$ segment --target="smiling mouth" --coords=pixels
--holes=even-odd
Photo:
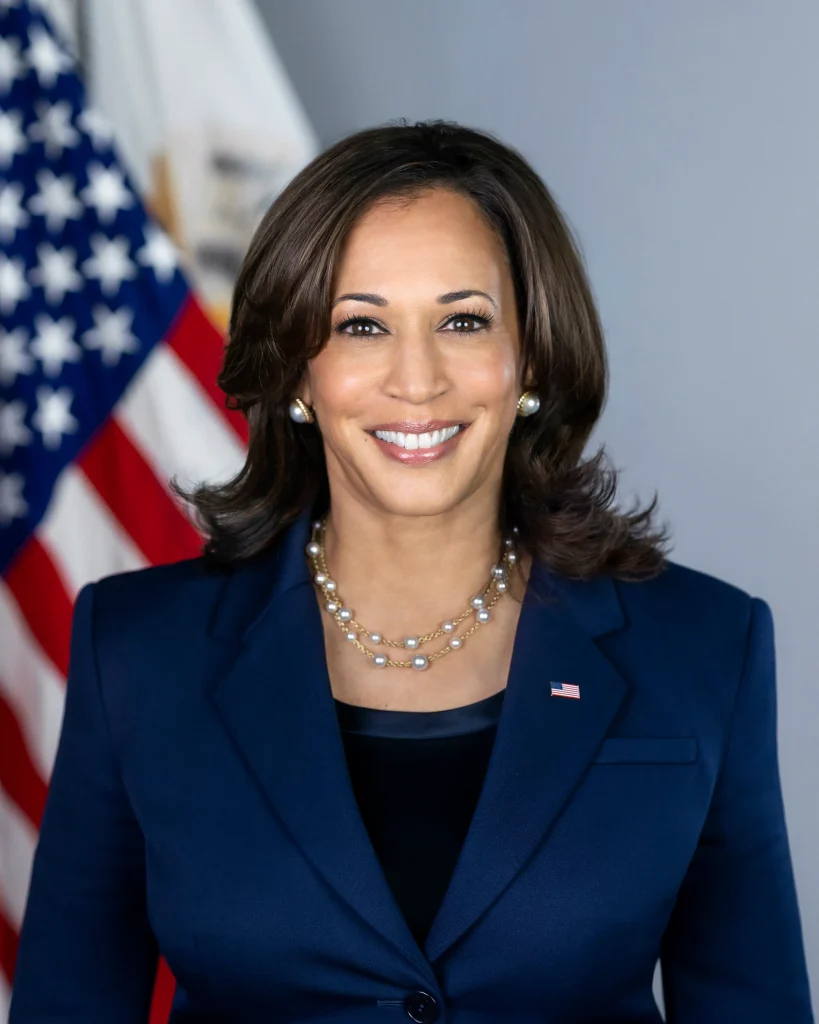
[[[428,449],[436,447],[465,430],[468,424],[462,424],[421,433],[406,433],[398,431],[390,431],[376,430],[367,432],[385,442],[409,450]]]

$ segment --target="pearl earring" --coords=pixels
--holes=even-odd
[[[291,419],[298,423],[314,423],[314,416],[310,408],[299,398],[294,398],[289,405],[289,414]]]
[[[537,412],[540,407],[540,400],[535,392],[528,391],[524,391],[519,398],[517,405],[517,415],[523,417],[529,416]]]

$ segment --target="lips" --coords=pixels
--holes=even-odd
[[[443,428],[468,425],[460,421],[450,420],[440,420],[408,421],[394,421],[377,425],[371,428],[366,428],[368,433],[373,434],[376,430],[385,431],[420,434]]]
[[[460,443],[462,436],[468,428],[469,423],[461,425],[450,421],[452,427],[461,426],[452,436],[434,446],[423,448],[409,448],[393,443],[382,437],[378,437],[375,431],[371,432],[376,445],[385,455],[403,465],[408,466],[420,466],[427,465],[451,454]],[[399,431],[404,434],[412,434],[412,431]],[[376,428],[378,433],[382,433],[382,428]],[[394,433],[385,429],[384,433]],[[442,426],[434,429],[441,430]],[[429,433],[428,430],[420,433]]]

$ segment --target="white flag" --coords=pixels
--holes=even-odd
[[[188,277],[217,320],[224,324],[238,264],[263,213],[278,192],[318,151],[318,144],[262,20],[250,0],[86,0],[87,61],[91,98],[111,120],[138,186],[186,256]]]

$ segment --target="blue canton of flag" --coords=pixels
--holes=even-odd
[[[553,682],[550,684],[551,690],[551,696],[564,697],[575,699],[580,699],[580,689],[578,685],[572,684],[565,682]]]
[[[0,574],[43,518],[57,478],[110,413],[154,347],[160,342],[188,292],[171,241],[148,218],[117,158],[104,118],[87,106],[73,60],[41,13],[22,0],[0,0]]]

